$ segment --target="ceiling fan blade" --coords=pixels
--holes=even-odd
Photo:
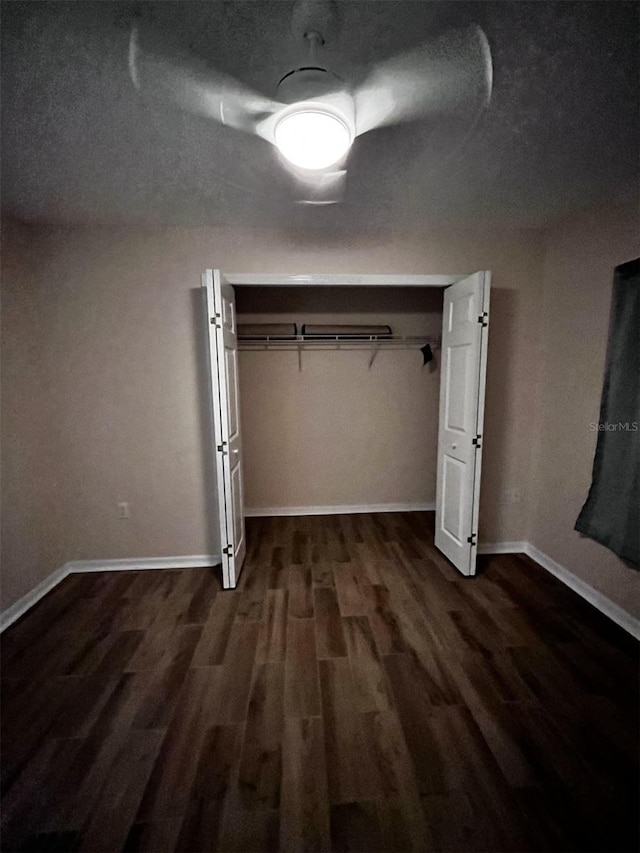
[[[129,45],[129,68],[131,79],[138,90],[146,96],[172,102],[183,110],[198,114],[225,125],[244,131],[263,135],[259,125],[275,111],[281,108],[281,104],[253,91],[230,76],[218,71],[199,59],[161,43],[154,35],[133,27]]]
[[[428,43],[403,54],[378,63],[364,81],[355,94],[357,135],[362,134],[376,127],[443,114],[464,115],[486,106],[490,100],[492,87],[492,64],[491,51],[484,31],[477,24],[463,29],[450,31]]]
[[[338,203],[343,200],[346,184],[346,169],[332,171],[322,171],[314,173],[309,172],[303,175],[299,171],[295,172],[296,180],[294,193],[298,203],[310,205],[325,205]]]

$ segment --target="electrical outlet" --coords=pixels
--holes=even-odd
[[[131,517],[129,503],[127,502],[117,502],[117,519],[128,519]]]

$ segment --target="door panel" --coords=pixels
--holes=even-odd
[[[227,411],[228,421],[228,427],[230,439],[235,438],[238,434],[239,428],[237,403],[238,399],[237,362],[237,350],[233,349],[229,349],[225,347],[224,357],[229,400],[230,404]]]
[[[481,465],[481,439],[484,405],[490,272],[479,272],[446,288],[444,298],[440,404],[437,472],[435,544],[464,575],[475,575],[479,494]]]
[[[468,425],[467,396],[464,391],[468,383],[468,364],[470,354],[468,344],[449,347],[449,357],[446,370],[446,380],[445,385],[446,389],[445,420],[447,429],[464,433]]]
[[[243,494],[242,473],[240,464],[236,464],[231,470],[233,505],[234,540],[236,546],[235,555],[236,561],[240,560],[238,555],[241,548],[244,552],[244,528],[243,507],[244,503]]]
[[[465,294],[458,299],[450,301],[449,312],[449,331],[451,331],[457,326],[465,325],[473,320],[474,308],[474,294]]]
[[[445,457],[443,475],[443,515],[442,522],[444,530],[458,543],[462,543],[463,533],[461,525],[463,520],[464,475],[465,465],[458,460],[451,457]]]
[[[235,588],[246,552],[246,545],[243,508],[242,454],[240,424],[235,301],[233,288],[226,282],[218,270],[207,270],[203,276],[203,285],[206,289],[209,327],[209,344],[212,409],[215,447],[218,502],[218,522],[222,554],[223,586],[227,588]]]

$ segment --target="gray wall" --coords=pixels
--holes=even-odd
[[[485,540],[523,540],[528,534],[534,498],[531,479],[536,411],[536,360],[543,257],[541,235],[528,230],[498,231],[489,227],[455,231],[445,229],[410,235],[368,234],[341,240],[264,231],[212,229],[146,230],[28,226],[6,226],[3,243],[3,444],[2,513],[3,607],[7,607],[67,560],[167,556],[216,552],[211,464],[208,456],[199,285],[201,271],[210,265],[231,271],[289,272],[463,273],[491,268],[493,284],[480,536]],[[116,518],[116,502],[129,501],[132,517],[124,522]],[[392,365],[381,363],[371,375],[376,380]],[[389,487],[389,501],[402,493]]]

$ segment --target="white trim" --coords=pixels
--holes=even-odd
[[[0,613],[0,633],[18,619],[64,579],[69,573],[68,564],[65,564],[48,576],[33,589]]]
[[[175,569],[212,567],[220,564],[219,555],[186,555],[184,556],[106,560],[74,561],[68,562],[53,572],[33,589],[0,613],[0,633],[16,621],[42,598],[70,574],[105,571],[126,571]]]
[[[176,568],[204,568],[220,565],[219,555],[188,555],[184,556],[83,561],[68,562],[47,577],[31,591],[0,613],[0,633],[12,624],[71,573],[106,571],[157,570]],[[525,541],[481,542],[478,547],[478,554],[491,554],[524,553],[578,594],[634,637],[640,640],[640,621],[533,545]],[[435,504],[388,504],[378,506],[386,509],[361,506],[276,508],[257,510],[245,510],[245,515],[296,515],[410,511],[433,510]]]
[[[221,561],[219,555],[186,555],[177,556],[146,558],[111,559],[105,560],[73,561],[65,564],[68,569],[68,573],[81,573],[107,571],[129,571],[195,568],[206,568],[219,565]]]
[[[507,541],[503,542],[481,542],[478,546],[478,554],[499,554],[526,553],[528,543],[524,541]]]
[[[599,591],[567,569],[530,543],[526,543],[526,554],[532,559],[595,607],[601,612],[637,639],[640,640],[640,620],[630,614]]]
[[[478,548],[478,554],[494,554],[523,553],[537,563],[543,568],[558,579],[618,625],[640,641],[640,620],[630,614],[599,591],[530,543],[525,541],[515,541],[513,542],[481,543]]]
[[[245,517],[301,516],[316,515],[351,514],[398,512],[421,511],[435,511],[435,502],[427,503],[398,503],[367,505],[310,506],[284,507],[245,508],[244,513]]]
[[[265,273],[225,273],[225,279],[230,285],[253,286],[275,286],[279,287],[306,286],[353,286],[418,287],[446,287],[466,277],[465,275],[403,275],[381,274],[312,274],[300,275]]]

